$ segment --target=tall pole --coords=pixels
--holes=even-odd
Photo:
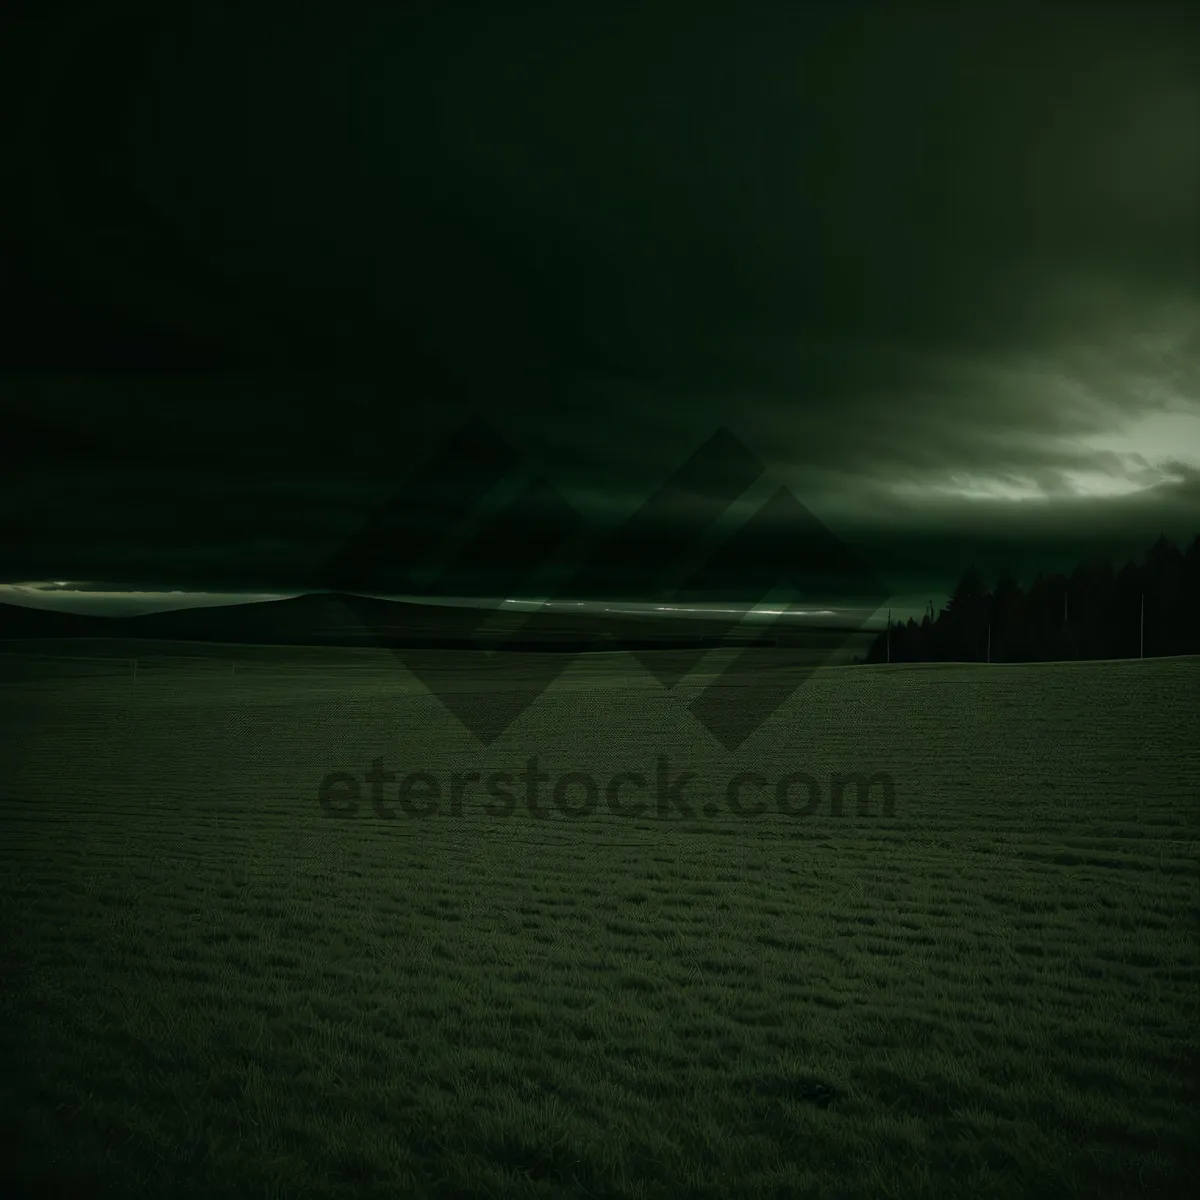
[[[1140,632],[1139,641],[1139,658],[1144,658],[1144,591],[1141,596]]]
[[[888,611],[887,626],[887,661],[890,665],[890,640],[891,618],[891,610]]]

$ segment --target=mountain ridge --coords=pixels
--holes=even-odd
[[[482,616],[479,608],[383,599],[340,593],[308,593],[282,599],[115,616],[70,613],[0,601],[0,640],[39,638],[123,638],[261,644],[446,648],[502,648],[573,652],[598,649],[726,645],[770,645],[828,639],[851,628],[793,624],[785,631],[765,626],[760,634],[737,631],[726,618],[568,612],[487,610]],[[483,622],[488,630],[476,634]]]

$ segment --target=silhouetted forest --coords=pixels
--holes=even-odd
[[[934,661],[1024,662],[1081,659],[1130,658],[1200,653],[1200,536],[1195,537],[1186,553],[1161,535],[1140,564],[1128,562],[1117,571],[1110,563],[1095,562],[1079,565],[1069,574],[1040,575],[1024,590],[1006,570],[990,589],[973,565],[964,573],[945,607],[933,619],[932,605],[921,621],[894,622],[875,639],[864,661],[868,663]]]

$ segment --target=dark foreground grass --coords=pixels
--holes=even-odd
[[[393,666],[289,669],[266,661],[233,677],[218,663],[156,662],[132,681],[102,664],[72,672],[9,659],[0,699],[0,890],[5,981],[0,1026],[0,1146],[12,1186],[44,1195],[338,1197],[1184,1196],[1195,1182],[1200,967],[1197,960],[1198,669],[1195,660],[990,668],[861,668],[820,672],[738,752],[726,752],[630,660],[579,668],[486,750]],[[460,814],[328,817],[316,801],[321,776],[341,769],[363,776],[376,756],[397,773],[517,769],[533,754],[547,772],[654,772],[657,754],[697,774],[693,814],[570,817],[553,809],[492,817],[468,789]],[[721,801],[725,779],[750,769],[773,780],[790,771],[889,771],[895,779],[895,811],[835,815],[735,817]]]

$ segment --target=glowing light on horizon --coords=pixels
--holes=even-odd
[[[601,612],[628,615],[663,613],[692,613],[704,615],[737,615],[749,617],[762,616],[836,616],[839,610],[830,609],[806,610],[753,607],[731,608],[719,607],[715,604],[708,606],[665,605],[639,606],[631,604],[620,607],[601,606],[595,601],[548,601],[518,598],[508,598],[501,602],[505,604],[519,604],[543,607],[596,607]]]

